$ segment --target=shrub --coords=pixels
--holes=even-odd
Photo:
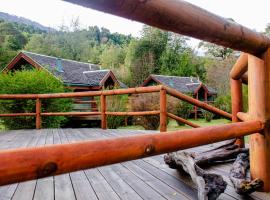
[[[215,99],[215,101],[214,106],[220,109],[229,113],[231,113],[231,96],[229,95],[221,95],[219,96]]]
[[[127,111],[127,106],[128,96],[126,95],[120,95],[116,96],[107,96],[106,102],[108,111],[113,112],[123,112]],[[107,124],[108,128],[113,129],[115,129],[123,125],[125,120],[125,116],[107,116]]]
[[[66,90],[62,82],[54,77],[45,70],[23,70],[11,73],[5,74],[0,74],[0,94],[29,94],[52,93],[65,92]],[[14,100],[0,100],[0,113],[35,113],[35,100],[31,100],[27,99],[25,100],[18,99]],[[72,105],[72,101],[69,99],[45,99],[41,100],[42,106],[42,112],[63,112],[71,110]],[[1,119],[3,120],[3,125],[8,129],[16,129],[31,128],[35,128],[35,117],[17,117],[15,118],[9,117]],[[66,121],[66,118],[62,116],[52,116],[48,117],[42,117],[42,128],[54,128],[59,126]]]
[[[144,94],[132,95],[129,100],[130,110],[133,111],[145,111],[160,110],[160,103],[159,105],[160,98],[159,93],[151,93],[147,94]],[[146,130],[156,130],[159,128],[160,122],[160,116],[158,115],[147,115],[149,116],[145,116],[133,117],[133,122],[135,125],[139,125],[143,126]],[[178,101],[176,98],[171,97],[167,95],[167,111],[172,113],[175,111],[173,111],[175,106]],[[169,123],[169,119],[167,119],[167,123]]]
[[[159,110],[159,93],[151,93],[147,94],[143,94],[133,95],[130,97],[130,101],[129,103],[131,111],[144,111]],[[143,116],[133,117],[133,122],[135,125],[139,125],[143,126],[146,130],[157,130],[159,126],[160,122],[160,118],[159,115],[150,115],[148,116]]]
[[[186,119],[188,119],[192,111],[193,107],[192,105],[186,102],[182,101],[179,103],[178,104],[175,109],[175,114],[180,117]],[[179,126],[181,126],[185,125],[185,124],[178,121],[177,122]]]
[[[203,109],[202,113],[206,122],[211,122],[212,118],[213,120],[214,114],[208,111],[204,110]]]

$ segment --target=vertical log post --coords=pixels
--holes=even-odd
[[[39,98],[37,98],[36,101],[36,129],[41,129],[41,102]]]
[[[196,121],[198,118],[198,107],[196,106],[194,106],[194,113],[195,111],[194,115]],[[198,94],[198,93],[197,91],[196,97],[197,101],[199,99]]]
[[[160,92],[160,132],[166,132],[167,130],[167,102],[166,91],[165,89],[161,89]]]
[[[101,128],[103,129],[107,129],[107,125],[106,112],[106,97],[105,95],[101,95],[100,97],[101,105]]]
[[[239,80],[235,80],[231,78],[230,82],[231,86],[231,92],[232,110],[232,122],[238,122],[240,121],[237,116],[237,113],[243,111],[243,105],[242,88],[242,83],[241,79]],[[238,138],[235,143],[242,147],[244,147],[244,138],[242,137],[243,138]]]
[[[270,175],[269,171],[270,165],[270,102],[269,104],[270,96],[270,49],[268,49],[261,59],[252,55],[248,55],[248,77],[249,81],[248,85],[249,93],[249,114],[255,119],[260,120],[265,123],[265,127],[262,133],[258,133],[250,135],[250,170],[252,179],[259,178],[264,182],[263,191],[270,192]]]

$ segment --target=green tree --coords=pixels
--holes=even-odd
[[[225,47],[217,45],[212,43],[204,42],[200,42],[199,47],[200,48],[201,48],[207,53],[205,54],[211,57],[214,57],[223,59],[223,60],[227,58],[231,55],[232,55],[234,51],[232,49]]]
[[[111,45],[105,48],[100,56],[100,62],[101,66],[106,67],[104,68],[109,68],[113,69],[121,67],[119,66],[123,64],[124,64],[125,54],[125,50],[119,46]]]
[[[29,94],[52,93],[58,93],[65,92],[66,90],[62,82],[57,79],[50,74],[46,71],[42,70],[23,70],[21,71],[17,71],[14,73],[0,74],[0,94]],[[26,100],[17,99],[13,100],[0,100],[0,113],[35,113],[35,100]],[[61,112],[70,111],[72,103],[71,99],[47,99],[42,101],[42,112]],[[3,118],[3,123],[7,129],[35,128],[35,117],[17,117],[15,118]],[[52,116],[48,117],[42,117],[42,127],[47,128],[59,127],[64,121],[65,123],[66,118],[61,116]]]

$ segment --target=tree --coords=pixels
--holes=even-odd
[[[0,74],[0,94],[29,94],[52,93],[57,93],[66,92],[66,88],[64,87],[63,83],[44,70],[24,70],[20,71],[17,71],[13,73],[4,74]],[[12,100],[4,100],[0,101],[0,113],[35,113],[35,100],[29,99],[24,100],[20,99],[16,99]],[[42,112],[66,112],[71,110],[72,104],[72,99],[47,99],[42,101]],[[3,118],[3,123],[6,128],[13,129],[31,128],[35,128],[35,117],[22,117],[12,118],[8,118]],[[42,125],[44,128],[48,128],[59,127],[64,121],[65,123],[66,118],[61,116],[54,116],[52,117],[44,117],[42,120]]]
[[[138,40],[134,40],[130,43],[125,61],[126,66],[129,67],[131,76],[131,86],[135,86],[141,84],[144,79],[151,73],[160,73],[161,64],[160,63],[160,58],[162,54],[166,47],[168,38],[168,32],[162,31],[158,29],[148,26],[144,26],[141,34],[142,38]]]
[[[112,45],[108,46],[106,46],[106,47],[103,51],[100,57],[100,62],[101,66],[112,69],[116,69],[120,67],[120,65],[124,64],[125,54],[125,50],[122,48],[118,46]]]
[[[200,42],[199,47],[200,48],[201,48],[206,51],[206,54],[211,57],[213,57],[220,58],[224,60],[230,56],[234,51],[232,49],[225,47],[217,45],[212,43],[204,42]]]

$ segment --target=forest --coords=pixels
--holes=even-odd
[[[222,109],[230,111],[230,99],[228,74],[239,53],[227,48],[221,47],[205,42],[201,42],[198,47],[204,54],[198,56],[197,49],[191,48],[188,42],[190,38],[177,34],[160,30],[146,25],[142,28],[140,37],[136,38],[130,35],[125,35],[118,33],[111,33],[110,30],[96,26],[91,26],[86,29],[81,27],[78,19],[72,21],[69,27],[63,25],[57,30],[48,31],[40,29],[36,27],[15,22],[8,22],[4,20],[0,20],[0,70],[4,68],[9,61],[21,50],[31,51],[37,53],[101,65],[105,69],[111,69],[121,81],[131,87],[140,85],[149,74],[159,74],[192,77],[198,77],[208,85],[216,89],[219,93],[217,101],[226,102],[228,106]],[[270,34],[270,25],[265,28],[265,34]]]

